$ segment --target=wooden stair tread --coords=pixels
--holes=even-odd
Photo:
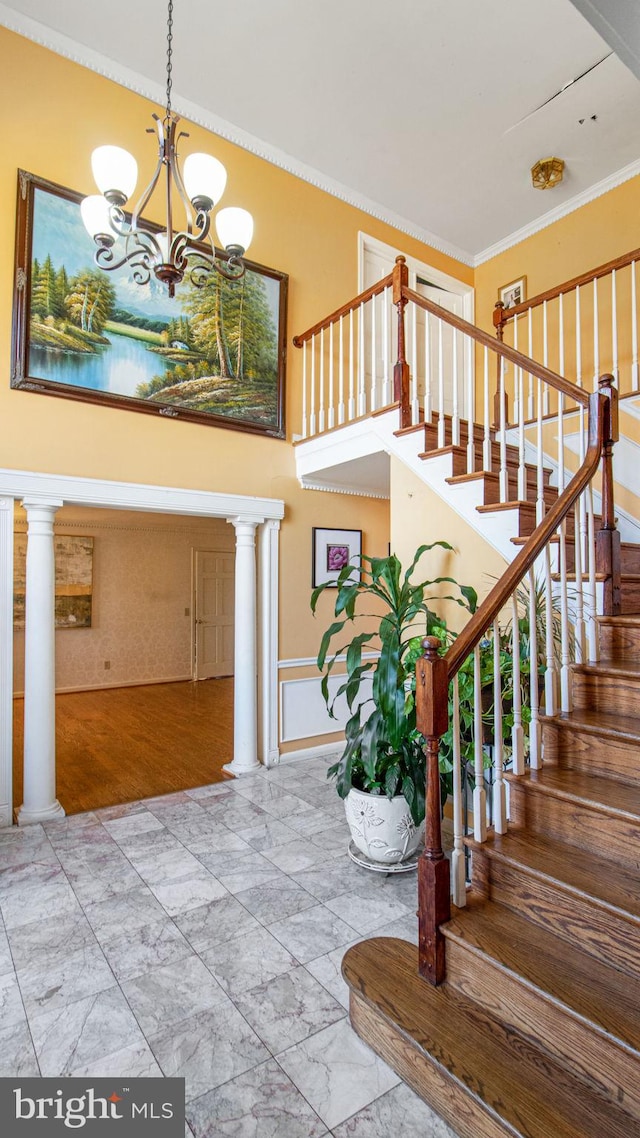
[[[621,658],[618,654],[608,657],[603,653],[598,664],[576,664],[571,667],[574,673],[608,675],[618,678],[628,677],[633,680],[640,678],[640,661],[631,659],[627,655]]]
[[[461,1095],[479,1104],[494,1124],[489,1132],[523,1138],[628,1138],[634,1124],[629,1115],[606,1103],[528,1038],[514,1034],[513,1030],[447,985],[435,989],[420,977],[417,970],[417,949],[405,941],[376,937],[349,948],[343,962],[343,975],[352,992],[351,1016],[358,1030],[359,1012],[363,1005],[371,1012],[363,1038],[389,1062],[396,1064],[404,1078],[419,1091],[421,1084],[420,1065],[434,1065]],[[437,1102],[437,1110],[449,1105],[449,1121],[466,1138],[484,1133],[465,1116],[464,1108],[456,1118],[456,1104],[450,1097],[448,1104]]]
[[[471,849],[479,848],[489,856],[497,856],[519,869],[525,868],[537,876],[547,879],[552,885],[559,883],[584,898],[612,909],[618,914],[640,923],[640,897],[637,873],[616,864],[612,869],[612,862],[589,851],[571,846],[525,829],[511,829],[506,835],[500,836],[491,831],[482,847],[469,838],[467,843]]]
[[[615,738],[640,745],[640,717],[615,713],[597,712],[586,710],[575,710],[569,713],[559,713],[554,717],[539,716],[541,724],[552,724],[559,727],[563,730],[586,732],[595,736]]]
[[[616,616],[608,616],[600,615],[596,617],[598,624],[607,626],[640,627],[640,614],[623,614]]]
[[[522,979],[544,999],[549,999],[566,1007],[571,1013],[596,1030],[614,1038],[618,1044],[635,1052],[640,1063],[640,999],[627,975],[603,963],[544,928],[498,903],[481,901],[475,905],[471,896],[468,908],[456,910],[454,918],[444,928],[445,935],[463,942],[468,948],[491,958],[503,969]]]
[[[538,771],[532,771],[518,777],[508,773],[504,776],[509,782],[513,781],[536,788],[546,793],[605,812],[613,812],[640,825],[640,786],[630,783],[573,770],[564,770],[550,765]]]
[[[475,509],[480,513],[494,512],[517,508],[526,509],[533,511],[536,509],[536,503],[532,501],[517,499],[505,502],[478,506]]]

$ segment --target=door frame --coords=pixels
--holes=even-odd
[[[13,551],[14,501],[23,499],[49,501],[56,498],[65,504],[187,516],[218,517],[230,521],[245,517],[257,526],[257,581],[258,645],[257,664],[259,687],[257,734],[259,758],[267,767],[278,761],[277,630],[273,625],[273,613],[278,611],[279,566],[277,541],[280,521],[284,516],[284,500],[184,488],[121,482],[4,468],[0,468],[0,827],[13,824],[13,741],[12,720],[13,698]]]
[[[387,259],[390,272],[393,267],[396,257],[401,255],[405,257],[409,274],[409,286],[415,289],[416,277],[426,277],[429,282],[447,291],[462,297],[464,319],[474,324],[475,302],[475,291],[473,287],[446,273],[414,258],[402,250],[393,247],[359,230],[358,235],[358,291],[364,291],[364,268],[365,252],[370,251]]]
[[[199,681],[197,674],[197,633],[196,628],[197,606],[197,572],[198,554],[217,553],[235,557],[235,553],[233,549],[206,548],[193,546],[191,551],[192,555],[191,566],[191,645],[192,677],[194,681]],[[235,622],[235,593],[234,595],[234,624]]]

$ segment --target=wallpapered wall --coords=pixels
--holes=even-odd
[[[92,535],[94,542],[92,628],[61,629],[56,632],[56,685],[57,691],[191,678],[192,549],[234,549],[234,531],[224,520],[206,520],[112,511],[62,510],[57,515],[55,532]],[[24,632],[14,632],[14,692],[23,692],[24,660]],[[24,511],[16,512],[16,532],[25,532]]]

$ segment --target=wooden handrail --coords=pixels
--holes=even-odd
[[[446,653],[449,681],[453,678],[465,660],[480,641],[520,582],[531,567],[597,470],[603,449],[605,413],[609,403],[607,396],[599,391],[589,395],[588,446],[584,461],[563,492],[556,500],[524,545]]]
[[[590,397],[586,391],[575,384],[526,356],[517,350],[497,340],[492,336],[460,317],[452,313],[407,287],[401,290],[404,298],[411,301],[451,326],[461,331],[479,343],[519,368],[548,384],[556,390],[566,395],[577,403],[588,406]]]
[[[314,325],[304,332],[293,338],[293,345],[299,348],[323,329],[328,327],[347,314],[358,309],[361,305],[381,293],[393,284],[393,272],[366,289],[357,296]]]
[[[418,869],[419,919],[419,970],[422,976],[436,986],[445,980],[445,947],[442,925],[449,919],[450,910],[449,873],[442,849],[440,826],[441,809],[438,759],[440,739],[448,727],[448,684],[477,645],[566,516],[597,470],[601,454],[605,461],[615,434],[616,408],[616,393],[607,376],[602,379],[601,390],[589,396],[588,446],[584,461],[566,488],[530,536],[526,543],[437,665],[437,641],[428,637],[423,643],[426,653],[416,664],[416,700],[417,728],[425,737],[425,757],[427,764],[426,838]]]
[[[640,259],[640,248],[632,251],[578,276],[562,284],[537,295],[530,299],[507,309],[497,302],[494,312],[494,324],[496,328],[504,325],[516,316],[541,305],[546,301],[552,300],[583,285],[599,279]]]

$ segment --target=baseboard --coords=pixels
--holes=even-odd
[[[316,758],[322,756],[326,757],[328,764],[339,758],[344,749],[344,740],[330,744],[318,745],[298,750],[281,753],[276,765],[281,765],[291,762],[300,762]]]
[[[198,681],[193,681],[193,675],[189,675],[129,681],[123,681],[100,684],[65,687],[56,688],[55,695],[79,693],[86,691],[96,691],[141,686],[148,686],[171,683]],[[13,692],[13,699],[24,698],[24,692]]]

